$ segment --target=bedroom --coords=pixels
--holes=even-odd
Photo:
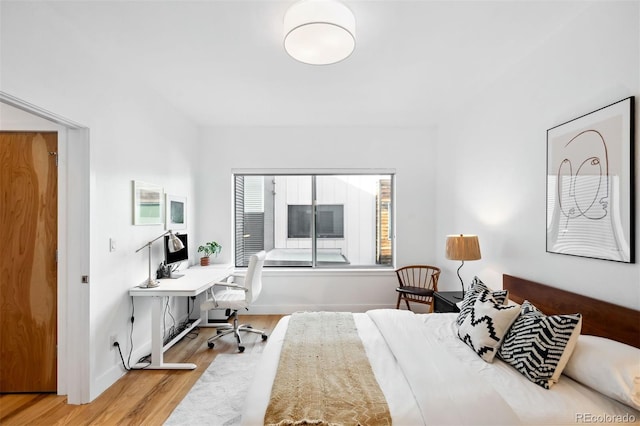
[[[133,251],[162,232],[161,228],[131,226],[131,179],[161,184],[167,192],[185,195],[189,201],[188,220],[190,235],[220,241],[224,248],[217,261],[232,261],[230,172],[233,168],[305,169],[394,168],[397,174],[396,264],[427,262],[443,267],[441,289],[457,289],[456,263],[444,258],[444,236],[458,231],[480,235],[483,260],[466,264],[463,272],[467,282],[474,274],[499,287],[502,273],[511,273],[632,308],[640,309],[640,266],[545,253],[544,234],[546,129],[629,96],[637,96],[640,88],[640,11],[638,2],[453,2],[352,2],[361,25],[354,57],[333,67],[309,68],[291,61],[281,49],[279,22],[288,2],[209,2],[225,12],[195,13],[208,25],[226,30],[219,39],[202,39],[202,51],[186,49],[189,32],[172,20],[175,11],[154,8],[149,28],[130,26],[143,11],[134,8],[122,14],[122,3],[2,2],[1,6],[1,91],[86,126],[90,133],[90,149],[76,154],[87,158],[86,180],[90,191],[87,221],[88,249],[68,254],[88,253],[80,270],[90,275],[90,290],[79,296],[88,313],[80,333],[89,338],[67,343],[79,349],[77,364],[85,377],[77,394],[84,403],[93,400],[123,375],[118,356],[110,350],[108,335],[126,339],[131,306],[126,290],[146,278],[146,257]],[[359,311],[394,304],[393,273],[307,274],[291,272],[265,275],[265,292],[252,312],[279,313],[305,308]],[[194,57],[208,61],[200,73],[212,73],[217,82],[205,93],[207,101],[196,114],[179,82],[156,88],[180,69],[170,53],[190,64]],[[136,306],[137,349],[148,349],[148,305]],[[221,21],[225,17],[243,29],[232,37]],[[376,32],[365,18],[369,15],[388,27]],[[275,22],[258,34],[254,30],[265,16]],[[12,125],[30,127],[29,119],[19,114]],[[265,54],[277,55],[277,65],[266,66]],[[152,80],[154,65],[167,72]],[[108,239],[117,240],[116,252],[109,252]],[[402,20],[386,22],[383,16],[397,16]],[[123,54],[117,46],[124,43],[131,45]],[[261,12],[250,13],[242,7],[257,7]],[[187,75],[195,81],[204,77],[197,73]],[[3,110],[2,129],[10,116]],[[206,7],[208,2],[197,2],[191,6]],[[31,32],[25,22],[39,29]]]

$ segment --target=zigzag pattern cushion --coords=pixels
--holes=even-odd
[[[485,290],[479,294],[470,312],[464,319],[458,330],[458,337],[475,351],[481,358],[487,362],[492,362],[504,337],[508,333],[509,329],[520,313],[520,305],[506,305],[492,297],[491,292]]]
[[[557,382],[573,351],[581,330],[582,318],[580,314],[546,316],[527,300],[522,306],[520,315],[514,323],[506,337],[498,353],[499,357],[512,366],[531,381],[547,389]]]
[[[472,310],[475,302],[481,292],[485,291],[492,292],[492,297],[497,301],[503,304],[506,304],[508,300],[508,290],[493,291],[487,286],[476,276],[475,276],[471,284],[469,289],[465,294],[460,311],[456,320],[456,324],[460,326],[464,320]]]

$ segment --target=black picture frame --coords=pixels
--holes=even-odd
[[[546,243],[547,252],[635,264],[635,199],[634,106],[635,98],[631,96],[551,128],[547,130],[547,156]]]

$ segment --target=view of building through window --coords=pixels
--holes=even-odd
[[[251,255],[264,249],[267,253],[265,266],[342,267],[391,267],[393,263],[393,174],[301,175],[239,175],[235,176],[235,266],[246,266]]]

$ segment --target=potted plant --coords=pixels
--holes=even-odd
[[[200,262],[201,266],[208,266],[210,262],[210,256],[213,255],[217,256],[217,254],[221,252],[222,246],[215,241],[211,241],[199,246],[197,250],[199,252],[203,252],[203,256],[200,258]]]

